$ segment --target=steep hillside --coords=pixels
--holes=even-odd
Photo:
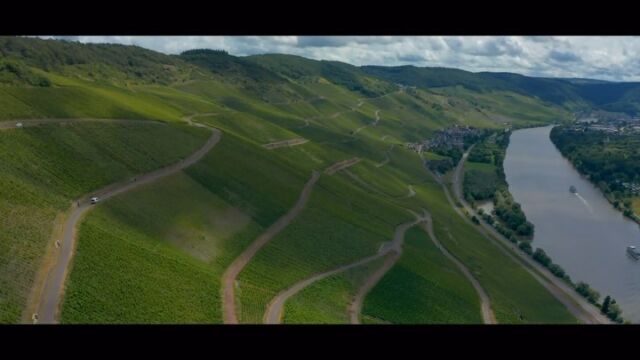
[[[136,83],[154,83],[167,85],[177,81],[184,81],[200,76],[209,76],[203,72],[173,56],[166,55],[138,47],[113,44],[81,44],[76,42],[17,37],[0,37],[0,54],[2,58],[18,60],[31,67],[91,81],[122,84],[129,82]]]
[[[494,73],[486,72],[474,73],[457,69],[439,68],[420,68],[412,66],[391,67],[371,66],[363,66],[363,71],[376,76],[404,84],[424,88],[433,88],[461,86],[469,90],[483,93],[495,91],[507,91],[526,96],[533,96],[545,102],[563,106],[570,109],[585,106],[585,101],[576,93],[573,85],[562,80],[526,77],[521,75],[509,73]]]
[[[379,96],[398,88],[394,85],[376,78],[368,76],[357,67],[349,64],[333,61],[316,61],[303,58],[298,56],[274,54],[275,55],[257,55],[247,57],[247,60],[257,63],[273,71],[293,80],[303,80],[316,77],[321,77],[337,85],[339,85],[368,97]]]
[[[127,179],[138,173],[150,170],[174,162],[199,147],[208,133],[196,129],[146,122],[125,124],[87,123],[78,122],[65,125],[54,124],[22,129],[0,130],[0,211],[3,215],[0,224],[0,322],[18,322],[25,307],[40,268],[52,259],[45,254],[53,249],[53,233],[58,231],[72,201],[84,194],[114,182]]]
[[[509,73],[498,73],[484,72],[474,73],[457,69],[441,68],[421,68],[413,66],[384,67],[379,66],[363,66],[362,70],[370,75],[402,84],[424,88],[435,88],[460,86],[475,92],[507,91],[526,96],[536,97],[542,101],[560,106],[571,111],[578,111],[593,108],[633,115],[640,114],[640,83],[621,83],[587,79],[568,79],[538,78]]]
[[[421,157],[404,145],[429,139],[435,131],[458,124],[493,129],[541,124],[570,118],[568,110],[511,86],[501,76],[476,78],[477,88],[447,84],[445,73],[439,86],[400,87],[395,80],[348,64],[282,55],[238,57],[217,51],[193,50],[174,57],[131,46],[93,45],[25,38],[1,38],[0,112],[0,145],[4,147],[0,210],[10,215],[0,225],[0,234],[7,236],[0,250],[0,304],[2,322],[30,321],[30,297],[51,259],[44,255],[55,248],[62,215],[72,199],[142,171],[152,170],[182,158],[201,146],[210,132],[187,124],[216,128],[222,133],[219,143],[194,164],[171,176],[107,199],[88,212],[78,227],[77,251],[70,268],[59,321],[70,323],[220,323],[230,308],[241,322],[260,322],[274,296],[309,277],[377,254],[394,236],[395,227],[413,219],[411,212],[430,211],[436,234],[454,256],[464,261],[490,296],[499,323],[550,323],[575,321],[561,303],[520,266],[454,213],[436,179],[425,170]],[[440,311],[420,311],[415,322],[479,322],[479,303],[466,280],[457,275],[444,275],[451,264],[412,231],[402,259],[372,292],[373,302],[364,301],[366,316],[407,323],[412,315],[391,307],[389,291],[408,278],[412,294],[432,294],[439,300],[449,294],[460,301],[442,306]],[[380,269],[380,262],[374,262],[308,289],[328,297],[330,316],[324,317],[305,292],[286,307],[284,318],[294,322],[306,319],[347,319],[345,301],[369,274]],[[269,239],[250,255],[235,277],[224,278],[231,265],[262,238]],[[439,266],[416,266],[416,259],[434,259]],[[413,297],[405,300],[420,308],[429,304]],[[17,119],[30,126],[16,127]],[[232,299],[226,298],[231,283]],[[461,79],[469,74],[456,72]]]

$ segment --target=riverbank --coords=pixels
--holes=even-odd
[[[601,191],[602,195],[608,200],[610,204],[624,216],[640,225],[640,157],[637,153],[640,141],[637,136],[623,135],[611,135],[607,133],[596,131],[586,131],[581,128],[576,129],[565,126],[555,126],[550,133],[550,139],[563,156],[570,162],[575,169]]]
[[[625,312],[625,318],[635,322],[640,320],[640,290],[637,286],[640,276],[637,270],[637,263],[627,256],[626,247],[633,244],[640,235],[637,225],[621,216],[589,181],[585,179],[559,151],[549,138],[551,126],[513,132],[504,163],[504,169],[511,194],[522,205],[522,209],[536,228],[532,244],[545,250],[545,256],[538,256],[545,263],[547,257],[556,260],[571,275],[575,290],[597,304],[603,299],[592,289],[585,286],[590,283],[604,295],[613,295]],[[577,193],[571,193],[568,188],[573,185],[577,188]]]
[[[482,139],[469,150],[468,160],[465,164],[462,185],[464,198],[484,221],[495,227],[497,231],[514,243],[525,241],[524,250],[527,251],[531,249],[525,243],[531,240],[534,232],[534,226],[527,219],[519,204],[514,200],[509,191],[504,172],[503,164],[506,151],[509,144],[510,131],[506,130],[493,133],[492,135]],[[490,211],[485,211],[482,207],[478,209],[478,203],[483,203],[491,200],[493,206]],[[471,218],[476,224],[478,219]]]
[[[583,323],[590,324],[608,324],[612,322],[601,314],[598,309],[576,293],[574,288],[555,276],[546,268],[534,260],[522,250],[510,244],[509,240],[499,233],[490,225],[483,220],[479,220],[476,224],[479,232],[492,242],[509,257],[519,262],[522,266],[578,319]],[[468,153],[467,151],[457,166],[454,172],[441,177],[436,175],[436,178],[442,185],[449,202],[456,212],[470,222],[474,215],[474,211],[466,202],[462,196],[461,183],[462,172]]]

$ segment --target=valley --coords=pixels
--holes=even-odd
[[[472,222],[473,207],[463,190],[465,169],[488,173],[497,169],[497,163],[468,162],[469,150],[489,148],[518,129],[572,122],[575,109],[595,105],[594,97],[584,98],[578,85],[531,77],[535,92],[500,74],[456,72],[452,69],[368,67],[282,54],[234,56],[222,51],[195,49],[172,56],[133,46],[80,43],[32,38],[0,37],[0,323],[123,324],[552,324],[609,323],[608,319],[566,284],[482,220]],[[479,200],[496,186],[487,182],[468,184]],[[558,100],[542,90],[555,84],[563,96]],[[539,229],[535,213],[522,201],[523,211]],[[616,108],[621,100],[600,106]]]

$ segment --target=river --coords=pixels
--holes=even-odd
[[[583,281],[601,293],[601,299],[610,294],[620,305],[624,319],[640,324],[640,261],[634,260],[625,252],[628,245],[640,246],[640,227],[613,207],[596,187],[580,175],[570,162],[563,157],[548,137],[552,126],[518,130],[512,133],[504,164],[506,179],[515,200],[520,203],[527,217],[536,227],[532,246],[543,248],[553,261],[565,269],[574,282]],[[577,188],[577,194],[573,194],[568,190],[572,184]]]

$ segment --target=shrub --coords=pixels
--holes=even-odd
[[[566,274],[563,268],[562,269],[559,265],[551,263],[548,267],[551,272],[552,273],[557,277],[561,278],[565,278]]]
[[[527,242],[520,242],[520,244],[518,245],[521,250],[530,255],[532,254],[532,249],[531,245]]]
[[[543,249],[539,248],[537,248],[533,254],[533,259],[535,260],[544,266],[548,268],[551,263],[551,258],[547,255]]]
[[[600,295],[596,290],[592,289],[591,289],[589,285],[583,282],[579,282],[576,287],[576,291],[581,295],[587,299],[590,303],[595,304],[596,304],[600,297]]]

